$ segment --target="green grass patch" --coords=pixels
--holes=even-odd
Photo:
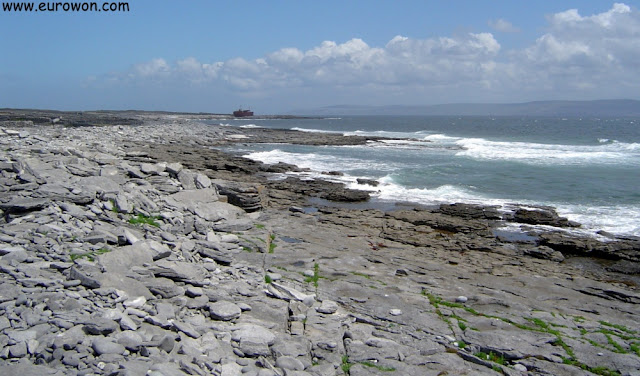
[[[265,281],[265,283],[269,284],[273,282],[272,278],[268,275],[265,275],[264,279]]]
[[[260,229],[265,229],[266,226],[264,224],[256,223],[255,226],[255,228]]]
[[[605,335],[609,344],[615,348],[614,352],[618,353],[622,353],[624,354],[628,352],[610,336],[612,335],[606,334]]]
[[[391,367],[387,367],[376,364],[370,361],[364,361],[359,363],[367,367],[374,368],[380,371],[385,372],[392,372],[396,370],[395,368]]]
[[[158,216],[147,216],[141,213],[136,216],[131,217],[128,221],[128,223],[137,225],[141,225],[146,224],[156,227],[160,227],[160,224],[155,221],[160,219],[160,217]]]
[[[344,373],[348,375],[350,371],[350,369],[353,364],[349,361],[349,357],[347,355],[343,355],[342,358],[341,368]]]
[[[583,323],[587,320],[582,316],[574,316],[573,321],[577,322],[578,323]]]
[[[106,248],[100,248],[99,250],[82,253],[74,253],[70,254],[70,258],[72,262],[78,259],[85,258],[88,260],[93,262],[98,255],[104,254],[110,252],[111,252],[111,250]]]
[[[274,241],[276,236],[274,235],[276,234],[270,234],[269,237],[267,244],[268,244],[268,253],[274,253],[274,251],[277,245],[276,245]]]
[[[618,324],[611,323],[604,321],[598,321],[601,325],[611,327],[627,333],[630,334],[637,334],[637,332],[626,327],[622,325]]]
[[[370,275],[358,272],[352,272],[350,273],[356,276],[359,276],[363,277],[367,279],[371,279],[371,276]]]

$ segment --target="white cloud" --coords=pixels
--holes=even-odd
[[[164,59],[160,58],[156,58],[148,62],[134,65],[132,72],[135,75],[143,77],[150,77],[165,76],[169,74],[171,70],[168,64]]]
[[[573,9],[547,16],[548,26],[545,33],[520,50],[505,51],[492,33],[484,32],[420,39],[397,35],[382,47],[369,46],[364,40],[355,38],[342,43],[327,40],[306,51],[291,47],[280,49],[253,61],[240,57],[224,61],[202,63],[192,56],[170,64],[160,58],[132,66],[131,70],[106,77],[120,83],[166,82],[176,86],[197,85],[236,94],[268,98],[286,93],[297,100],[303,92],[311,98],[316,95],[336,100],[343,97],[352,98],[354,92],[363,97],[357,101],[364,101],[369,97],[435,102],[451,101],[488,100],[511,101],[551,98],[594,97],[636,97],[640,89],[640,71],[636,68],[640,57],[640,13],[623,4],[614,4],[610,10],[585,17]],[[510,22],[499,19],[488,24],[494,29],[504,33],[518,30]]]
[[[510,22],[500,18],[501,19],[493,20],[489,20],[488,24],[491,28],[499,32],[508,33],[515,33],[520,31],[520,29],[516,27],[511,23]]]

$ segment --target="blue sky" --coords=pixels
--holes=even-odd
[[[379,105],[392,104],[427,104],[469,102],[516,102],[553,99],[598,99],[625,98],[640,99],[640,18],[636,0],[619,3],[600,1],[401,1],[161,1],[131,0],[129,12],[0,12],[0,107],[70,109],[139,109],[181,111],[228,112],[241,105],[264,114],[339,104]]]

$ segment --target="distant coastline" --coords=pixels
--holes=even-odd
[[[640,117],[640,100],[624,99],[614,100],[568,101],[563,100],[543,101],[536,101],[520,103],[462,103],[427,105],[422,106],[416,105],[395,105],[377,106],[355,105],[341,105],[329,106],[311,109],[301,109],[291,113],[298,115],[312,114],[319,116],[337,115],[341,116],[372,115],[390,115],[397,116],[401,115],[424,116],[544,116],[567,117]]]
[[[241,119],[299,119],[320,118],[336,116],[442,116],[511,116],[566,117],[570,118],[583,117],[640,117],[640,100],[626,99],[609,100],[573,101],[565,100],[537,101],[518,103],[462,103],[427,105],[388,105],[380,106],[358,105],[336,105],[313,108],[292,110],[282,114],[258,114]],[[43,109],[26,109],[0,108],[0,121],[10,121],[23,120],[32,121],[36,124],[46,122],[51,118],[64,117],[68,123],[74,124],[74,119],[83,119],[81,123],[90,118],[110,123],[109,119],[130,120],[127,124],[133,124],[150,117],[171,115],[203,120],[238,119],[230,113],[163,111],[135,110],[106,110],[66,111]]]

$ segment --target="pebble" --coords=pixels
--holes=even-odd
[[[457,298],[456,296],[455,302],[460,303],[466,303],[468,300],[469,299],[465,296],[458,296]]]

